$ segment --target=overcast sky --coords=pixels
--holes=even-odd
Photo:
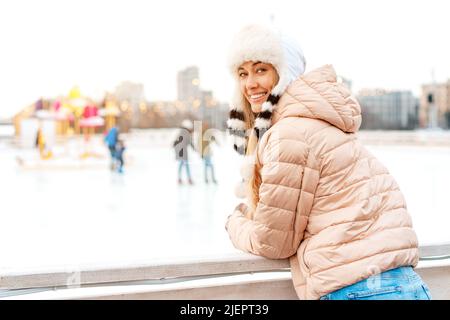
[[[253,22],[268,23],[272,14],[276,25],[298,39],[302,46],[307,60],[307,71],[325,64],[333,64],[338,74],[353,80],[353,91],[368,87],[411,90],[418,95],[422,83],[431,81],[431,71],[434,67],[437,81],[445,81],[450,78],[449,5],[447,0],[343,0],[339,1],[315,0],[228,1],[178,0],[151,1],[147,0],[10,0],[0,2],[0,118],[10,116],[41,96],[52,97],[67,93],[73,85],[79,85],[83,93],[100,97],[105,90],[113,90],[118,83],[125,80],[144,83],[147,100],[172,100],[176,98],[176,72],[192,64],[200,67],[201,88],[212,91],[219,100],[226,101],[231,94],[232,83],[226,67],[227,49],[234,33],[247,24]]]

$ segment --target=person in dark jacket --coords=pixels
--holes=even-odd
[[[117,127],[112,127],[108,132],[105,137],[104,140],[110,152],[111,162],[110,167],[111,171],[115,169],[115,164],[116,156],[115,158],[117,140],[118,140],[119,131]]]
[[[194,183],[191,176],[188,154],[188,147],[190,146],[194,149],[192,142],[192,136],[193,126],[191,121],[186,119],[182,121],[181,127],[177,135],[177,137],[173,144],[175,151],[176,160],[177,160],[179,164],[178,169],[178,183],[181,184],[183,183],[181,175],[182,175],[182,170],[185,166],[186,174],[188,179],[188,183],[192,185]]]
[[[123,155],[126,148],[123,140],[122,139],[118,139],[116,144],[115,153],[115,158],[117,162],[118,167],[117,170],[118,173],[123,173],[124,160]]]

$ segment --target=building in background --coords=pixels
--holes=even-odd
[[[200,87],[199,70],[195,65],[178,72],[177,79],[178,99],[174,101],[147,101],[145,97],[144,84],[127,81],[119,83],[112,92],[105,92],[101,101],[95,101],[89,97],[82,95],[78,86],[71,89],[69,95],[46,99],[39,99],[16,114],[13,120],[15,127],[16,136],[21,135],[22,130],[27,123],[33,123],[33,128],[27,131],[34,131],[36,119],[41,122],[51,120],[54,124],[54,135],[71,135],[100,133],[106,131],[116,124],[122,132],[127,132],[132,128],[171,128],[179,126],[183,119],[205,121],[210,128],[225,129],[228,115],[228,106],[216,100],[212,91],[202,90]],[[102,124],[97,123],[92,127],[86,127],[90,124],[86,118],[92,114],[88,111],[95,111],[95,120],[101,120]]]
[[[220,129],[226,129],[226,121],[228,117],[228,109],[229,109],[227,104],[221,103],[214,98],[212,91],[201,91],[202,94],[200,111],[199,115],[202,120],[207,122],[210,127]]]
[[[450,78],[446,83],[426,84],[422,85],[422,92],[420,100],[419,117],[420,127],[425,128],[434,128],[438,127],[446,129],[450,128]]]
[[[128,81],[124,81],[117,85],[113,94],[116,100],[119,101],[120,109],[126,115],[120,119],[119,126],[126,127],[134,127],[138,125],[140,114],[140,110],[142,103],[146,103],[145,102],[144,84],[136,83]]]
[[[418,99],[414,97],[412,91],[388,91],[381,89],[365,89],[358,92],[357,99],[361,105],[362,117],[362,122],[361,129],[378,130],[376,129],[393,130],[402,130],[413,129],[418,126]]]
[[[339,83],[343,83],[351,92],[352,89],[352,81],[349,79],[342,76],[338,76],[337,79],[337,80]]]
[[[134,127],[141,128],[161,128],[172,127],[177,126],[179,122],[181,122],[184,117],[183,112],[177,110],[176,106],[174,101],[150,101],[152,102],[141,103],[140,109],[139,124]]]
[[[187,111],[190,112],[195,111],[200,105],[201,95],[200,84],[199,71],[198,67],[194,66],[190,66],[178,72],[177,77],[177,99],[186,105],[188,109]]]
[[[211,128],[226,129],[226,119],[228,115],[228,107],[223,104],[218,102],[214,97],[212,91],[202,90],[200,84],[199,69],[195,66],[191,66],[178,72],[177,77],[177,95],[176,108],[186,111],[190,118],[207,122]]]

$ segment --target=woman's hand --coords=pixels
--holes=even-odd
[[[245,203],[241,203],[235,208],[235,212],[238,211],[245,217],[248,219],[253,220],[253,214],[249,207]]]
[[[238,204],[235,208],[234,211],[238,211],[241,212],[244,216],[247,210],[247,206],[243,203]]]
[[[225,225],[225,229],[228,230],[228,223],[230,219],[233,215],[241,215],[245,216],[245,215],[247,211],[247,206],[243,203],[241,203],[237,205],[233,211],[234,212],[227,217],[227,221]]]

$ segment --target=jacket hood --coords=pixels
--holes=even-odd
[[[352,133],[357,132],[361,124],[361,109],[359,104],[346,86],[338,82],[335,70],[332,65],[326,65],[309,72],[301,76],[289,86],[285,92],[281,97],[274,111],[272,122],[273,124],[286,117],[304,117],[322,120],[327,122],[345,132]]]

